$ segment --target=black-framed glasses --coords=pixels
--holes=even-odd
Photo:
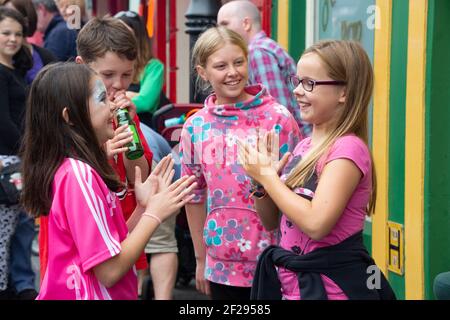
[[[294,89],[298,87],[301,83],[304,90],[309,92],[313,91],[315,86],[318,85],[344,85],[347,83],[344,81],[339,81],[331,80],[323,81],[315,80],[308,78],[301,78],[296,75],[291,75],[287,78],[289,78],[289,82]]]
[[[120,11],[114,15],[114,18],[120,18],[124,17],[133,18],[137,17],[138,15],[136,12],[132,11]]]

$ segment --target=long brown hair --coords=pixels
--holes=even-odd
[[[44,67],[33,82],[27,104],[25,124],[25,132],[21,149],[21,154],[23,161],[23,178],[24,182],[21,201],[25,209],[35,217],[48,214],[52,203],[52,196],[51,187],[55,172],[67,157],[78,159],[88,164],[96,171],[111,190],[116,191],[122,186],[109,164],[105,153],[99,144],[90,120],[89,106],[92,78],[95,73],[86,65],[71,63],[58,63]],[[64,120],[63,115],[64,108],[68,108],[69,123]]]
[[[291,188],[304,185],[314,172],[318,163],[327,153],[338,138],[348,134],[354,134],[364,141],[368,146],[368,110],[373,90],[373,70],[369,59],[366,53],[359,43],[352,41],[340,41],[330,40],[319,42],[312,46],[305,51],[302,56],[309,54],[316,54],[321,60],[330,78],[337,81],[342,81],[346,82],[346,99],[344,105],[344,109],[334,128],[326,139],[320,144],[314,147],[296,167],[294,168],[285,183]],[[377,188],[375,167],[372,159],[372,192],[368,208],[368,215],[374,212],[376,201],[376,188]]]

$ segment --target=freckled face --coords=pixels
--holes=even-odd
[[[201,77],[209,82],[213,88],[217,96],[217,104],[234,104],[245,100],[248,96],[244,89],[247,84],[248,78],[248,67],[247,58],[240,47],[232,44],[226,44],[208,57],[205,69],[200,66],[198,70]]]

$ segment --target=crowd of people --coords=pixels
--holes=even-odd
[[[113,17],[83,18],[79,30],[69,27],[70,11],[79,1],[27,0],[5,0],[0,8],[0,163],[5,168],[21,161],[23,186],[19,204],[0,204],[0,298],[39,299],[137,299],[146,272],[152,277],[156,299],[171,299],[177,272],[177,245],[174,233],[176,214],[185,208],[195,251],[197,289],[214,300],[283,299],[395,299],[395,294],[381,272],[381,287],[367,287],[367,268],[376,265],[361,242],[365,216],[373,213],[376,201],[376,174],[368,142],[368,111],[373,89],[373,71],[369,58],[360,44],[350,41],[322,41],[305,50],[297,64],[286,51],[262,31],[260,13],[252,2],[239,0],[227,2],[218,12],[218,26],[207,29],[197,40],[192,52],[192,64],[197,74],[197,86],[209,94],[203,108],[187,119],[181,134],[179,159],[160,135],[149,127],[151,116],[163,102],[164,65],[151,53],[151,43],[141,17],[133,11],[120,12]],[[36,292],[30,262],[31,240],[34,235],[33,221],[39,220],[40,287]],[[138,137],[143,145],[142,156],[131,159],[126,156],[130,143]],[[126,108],[137,130],[133,132],[128,124],[118,126],[116,111]],[[40,46],[34,35],[36,30],[44,35]]]

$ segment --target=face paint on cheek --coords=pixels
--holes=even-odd
[[[102,81],[98,79],[96,79],[94,85],[93,96],[94,102],[96,105],[100,105],[104,100],[106,96],[106,89]]]

